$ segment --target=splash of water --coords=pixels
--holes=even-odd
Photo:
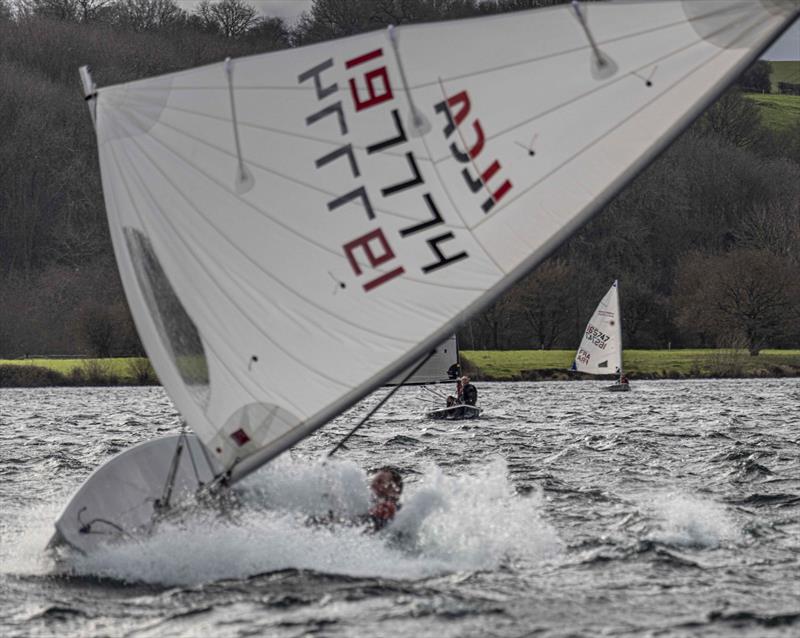
[[[172,585],[191,585],[221,579],[234,579],[290,568],[349,575],[417,579],[450,572],[490,569],[507,560],[539,561],[558,553],[561,544],[554,530],[539,515],[539,496],[518,496],[508,480],[505,462],[498,459],[474,475],[450,476],[431,466],[418,481],[407,486],[401,511],[385,532],[368,535],[361,525],[309,526],[309,518],[336,508],[343,518],[366,510],[369,504],[365,473],[351,462],[321,463],[286,457],[248,481],[241,493],[244,506],[228,519],[198,513],[177,523],[164,524],[153,535],[136,542],[105,547],[90,556],[73,557],[68,568],[71,574],[107,577],[125,581]]]
[[[686,547],[714,549],[727,542],[734,542],[740,538],[741,532],[725,507],[714,501],[684,494],[668,493],[670,494],[658,494],[650,501],[650,506],[659,522],[659,529],[650,534],[651,540],[678,547]]]

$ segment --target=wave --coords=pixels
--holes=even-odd
[[[642,503],[643,508],[651,511],[658,528],[651,532],[647,539],[666,545],[681,548],[715,549],[725,542],[735,542],[741,539],[741,531],[728,510],[722,505],[711,500],[691,495],[670,493],[659,493],[648,496],[647,501]]]

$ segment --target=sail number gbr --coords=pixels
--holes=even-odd
[[[427,218],[399,230],[400,240],[423,240],[430,250],[430,261],[421,266],[422,273],[426,275],[468,258],[467,251],[459,249],[454,232],[442,228],[444,219],[434,198],[426,184],[410,146],[409,137],[398,108],[388,108],[385,133],[366,147],[367,156],[386,150],[404,151],[406,167],[393,183],[383,184],[379,189],[381,198],[388,199],[414,188],[428,214]],[[342,138],[341,145],[315,160],[316,169],[321,170],[334,162],[346,162],[353,179],[344,192],[327,202],[328,211],[333,211],[351,202],[361,204],[369,221],[376,220],[376,212],[372,202],[377,193],[367,188],[349,137],[349,128],[337,82],[329,80],[329,74],[336,72],[333,58],[329,58],[298,75],[298,84],[313,84],[319,108],[305,118],[306,126],[312,127],[322,120],[330,120],[337,126]],[[349,90],[344,98],[351,101],[356,114],[381,105],[392,106],[395,98],[382,47],[346,60],[344,64]],[[369,292],[405,273],[405,266],[400,263],[392,246],[397,237],[390,237],[377,223],[373,228],[343,244],[342,249],[354,274],[358,277],[365,275],[362,264],[366,262],[370,268],[382,268],[381,274],[362,283],[363,290]],[[467,94],[459,95],[436,107],[437,112],[444,112],[448,120],[446,136],[450,135],[469,110]],[[489,202],[482,207],[486,213],[511,184],[490,195]],[[463,157],[471,160],[481,149],[474,145]],[[498,169],[491,166],[479,179],[489,179]],[[459,107],[454,119],[450,114],[450,107]]]

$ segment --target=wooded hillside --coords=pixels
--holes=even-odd
[[[168,72],[237,56],[300,45],[395,24],[457,17],[555,4],[559,0],[315,0],[310,10],[291,28],[278,19],[260,16],[243,0],[203,1],[190,15],[171,0],[0,0],[0,358],[32,354],[140,354],[141,348],[132,325],[115,266],[106,222],[93,132],[77,74],[78,66],[89,63],[100,86]],[[463,348],[574,348],[593,308],[615,278],[620,280],[626,346],[638,348],[742,345],[750,348],[800,346],[800,118],[791,118],[774,130],[763,125],[760,107],[735,88],[720,99],[692,128],[585,228],[491,309],[467,323],[460,334]]]

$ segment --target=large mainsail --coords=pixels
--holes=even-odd
[[[487,305],[581,225],[644,167],[792,22],[798,4],[776,0],[659,0],[639,3],[598,3],[575,10],[568,5],[485,18],[403,27],[209,66],[97,90],[94,103],[103,185],[115,252],[136,325],[162,383],[200,440],[235,480],[294,444],[437,346],[463,318]]]
[[[600,302],[595,310],[586,327],[573,364],[573,370],[591,374],[622,374],[622,342],[621,321],[618,288],[618,281],[614,281],[611,287]]]

